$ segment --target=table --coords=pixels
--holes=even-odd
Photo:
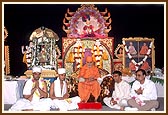
[[[48,78],[46,77],[51,78],[59,76],[58,75],[56,71],[54,70],[42,70],[41,76],[44,78]],[[30,78],[32,74],[32,70],[28,70],[23,74],[26,74],[27,77]]]
[[[5,80],[3,84],[3,92],[4,100],[4,104],[13,104],[19,99],[22,97],[23,97],[23,87],[26,80],[15,80],[7,81]]]
[[[164,86],[163,85],[159,83],[155,83],[157,90],[158,97],[164,97]]]
[[[155,83],[157,90],[158,94],[157,92],[159,98],[160,97],[164,97],[164,93],[167,93],[165,92],[164,91],[164,87],[166,87],[166,83],[163,83],[167,81],[164,81],[164,76],[153,76],[152,75],[151,80]]]

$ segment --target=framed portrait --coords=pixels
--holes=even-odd
[[[124,49],[123,52],[123,64],[124,68],[130,68],[131,71],[134,72],[138,69],[141,69],[139,68],[146,70],[146,71],[150,71],[154,70],[155,66],[155,57],[154,42],[154,38],[150,38],[134,37],[135,38],[130,37],[128,38],[123,38],[122,40]]]
[[[123,56],[123,52],[124,48],[123,44],[118,44],[117,48],[115,49],[114,54],[116,57],[122,61]]]

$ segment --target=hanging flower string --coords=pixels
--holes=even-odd
[[[151,42],[149,46],[149,48],[146,54],[145,53],[145,57],[141,60],[143,61],[138,62],[138,63],[134,60],[129,51],[126,45],[125,41],[123,41],[123,43],[126,53],[127,54],[129,58],[135,66],[137,71],[138,70],[139,66],[143,64],[146,60],[150,54],[153,43]]]
[[[76,62],[76,66],[77,68],[78,69],[82,67],[82,60],[83,54],[84,50],[83,52],[83,47],[80,39],[77,39],[76,44],[74,46],[74,58]]]

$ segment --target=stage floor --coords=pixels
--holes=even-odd
[[[103,104],[102,109],[87,109],[73,110],[74,111],[108,111],[106,112],[111,111],[119,111],[121,110],[112,109],[104,105]],[[164,111],[164,98],[163,97],[159,97],[158,100],[160,104],[159,108],[155,111]],[[8,111],[8,109],[12,106],[9,104],[4,104],[4,111]],[[53,111],[58,111],[56,110],[50,110]],[[72,111],[71,110],[71,112],[72,112]]]

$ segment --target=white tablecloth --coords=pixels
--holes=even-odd
[[[163,85],[159,83],[155,83],[157,90],[158,94],[157,92],[159,98],[160,97],[164,97],[164,85],[163,87],[164,83]]]
[[[4,87],[3,85],[4,90],[3,88],[4,101],[4,104],[14,104],[19,98],[23,97],[23,88],[25,81],[26,80],[20,80],[16,81],[4,81]]]

